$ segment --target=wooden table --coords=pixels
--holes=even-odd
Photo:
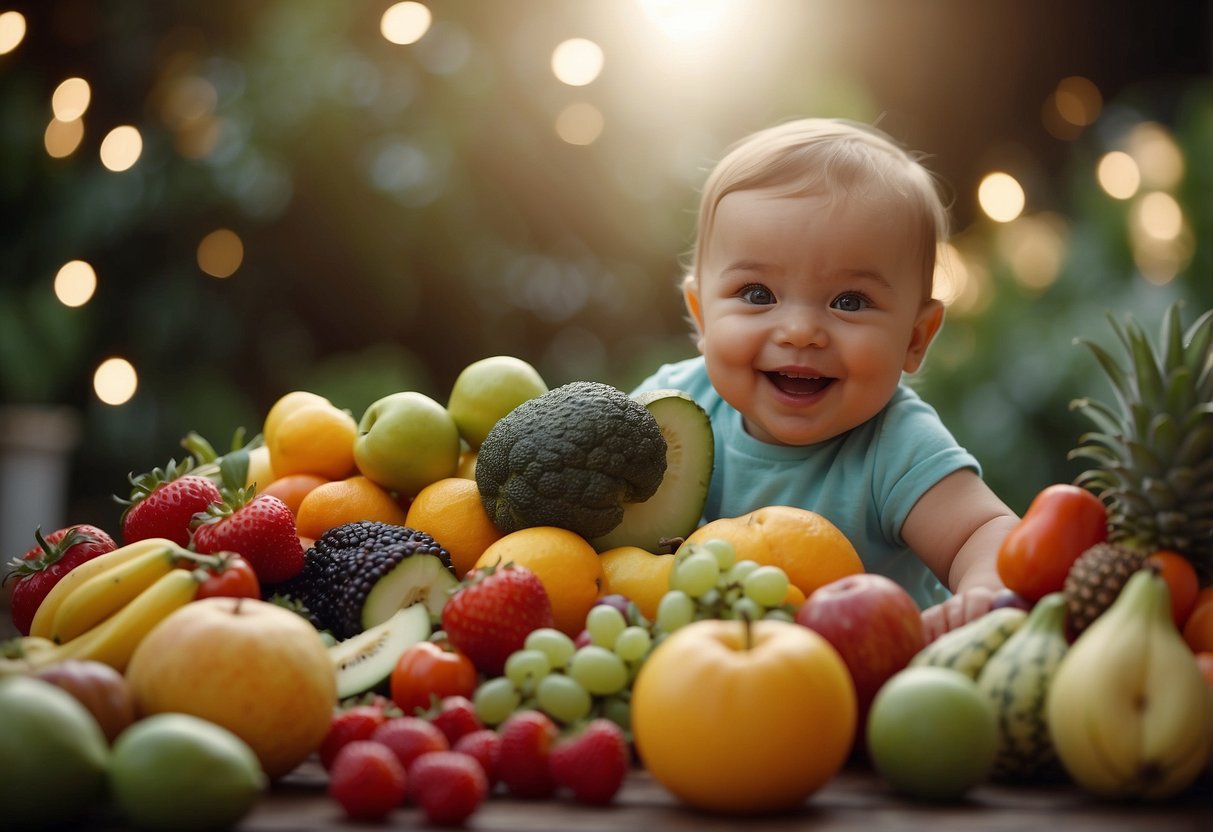
[[[772,816],[736,818],[699,812],[683,807],[643,770],[635,769],[612,805],[600,808],[582,806],[564,798],[536,801],[515,800],[497,791],[469,820],[465,827],[474,830],[610,832],[652,830],[760,830],[770,832],[789,830],[907,830],[1004,832],[1075,832],[1085,830],[1140,832],[1213,832],[1213,777],[1206,771],[1199,783],[1181,796],[1157,803],[1100,801],[1071,785],[1017,787],[985,785],[973,790],[965,801],[949,804],[918,803],[892,794],[885,783],[864,766],[854,765],[844,770],[796,811]],[[394,811],[382,825],[348,822],[340,806],[326,795],[327,776],[317,762],[310,760],[274,786],[237,828],[238,832],[310,832],[314,830],[427,829],[420,810],[409,805]],[[87,829],[116,830],[124,827],[98,817]]]

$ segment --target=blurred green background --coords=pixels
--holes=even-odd
[[[77,415],[79,433],[68,454],[63,519],[117,529],[118,510],[108,495],[127,492],[126,476],[184,456],[178,441],[192,429],[224,446],[238,425],[255,432],[272,401],[293,388],[319,392],[356,414],[388,392],[419,389],[443,403],[460,368],[479,358],[505,352],[533,362],[550,386],[588,378],[630,388],[660,363],[693,354],[676,286],[705,172],[731,143],[754,130],[799,115],[836,115],[876,123],[927,158],[949,192],[956,235],[939,290],[950,302],[948,321],[916,383],[983,464],[987,480],[1019,512],[1042,486],[1078,473],[1065,455],[1086,427],[1067,405],[1076,396],[1109,392],[1077,336],[1112,344],[1106,314],[1134,316],[1153,331],[1170,301],[1186,299],[1185,323],[1213,304],[1213,93],[1208,2],[880,0],[467,0],[398,4],[385,0],[57,0],[0,2],[0,403],[52,407]],[[129,361],[139,385],[128,401],[104,404],[93,373],[110,356]],[[55,292],[56,275],[76,259],[89,265],[97,283],[87,302],[70,307]],[[56,119],[52,96],[69,77],[87,81],[87,109]],[[1022,190],[1022,209],[995,194],[978,199],[984,178],[1007,173]],[[133,165],[121,159],[121,125],[135,128],[142,146]],[[21,539],[31,533],[47,517],[22,515]],[[119,161],[103,160],[111,138]]]

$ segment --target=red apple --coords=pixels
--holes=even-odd
[[[861,734],[869,706],[877,691],[892,675],[906,667],[911,658],[926,645],[919,608],[907,591],[890,579],[878,574],[865,573],[842,577],[813,591],[798,610],[795,621],[821,634],[840,654],[852,675],[859,707]]]

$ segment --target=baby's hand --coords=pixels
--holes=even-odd
[[[991,610],[995,592],[985,587],[976,587],[953,596],[946,601],[929,608],[922,613],[922,621],[924,634],[928,643],[943,634],[978,618]]]

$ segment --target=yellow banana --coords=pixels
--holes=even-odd
[[[162,538],[150,538],[132,543],[77,565],[59,580],[39,605],[31,622],[30,635],[50,639],[56,612],[65,599],[77,588],[91,578],[152,550],[178,546],[173,541]]]
[[[50,655],[40,654],[35,660],[38,664],[51,663],[68,659],[83,659],[103,662],[122,672],[138,644],[152,628],[171,613],[194,599],[199,585],[199,579],[194,570],[175,568],[165,574],[112,616],[79,637],[57,647]]]
[[[180,556],[177,545],[166,547],[156,547],[87,579],[66,596],[55,611],[51,629],[51,640],[61,645],[91,629],[123,607],[174,567]]]

